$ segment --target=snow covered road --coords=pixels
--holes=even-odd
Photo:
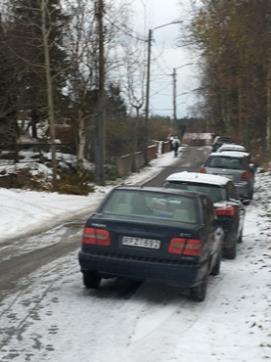
[[[1,319],[0,334],[0,360],[20,362],[25,361],[66,361],[116,362],[123,361],[131,362],[180,361],[202,362],[223,361],[253,362],[271,359],[271,247],[269,227],[270,222],[263,205],[264,189],[261,185],[252,205],[248,207],[243,243],[239,245],[238,256],[235,261],[223,260],[221,275],[210,278],[207,300],[199,304],[191,302],[182,291],[163,285],[149,283],[137,284],[124,281],[104,281],[99,291],[86,291],[83,287],[75,253],[74,252],[45,266],[21,281],[26,287],[3,301],[0,306]]]
[[[271,203],[271,174],[258,174],[257,179],[257,191],[253,202],[247,209],[243,243],[238,245],[238,255],[236,260],[223,260],[220,276],[209,278],[208,294],[204,303],[195,303],[188,299],[184,291],[161,284],[147,283],[140,284],[121,280],[103,281],[101,288],[96,291],[88,291],[83,287],[75,249],[79,242],[81,230],[80,219],[52,229],[41,235],[38,241],[36,235],[25,240],[20,239],[1,243],[0,248],[0,284],[3,288],[0,292],[0,362],[7,362],[78,362],[84,361],[95,362],[168,362],[172,361],[185,362],[259,362],[271,359]]]

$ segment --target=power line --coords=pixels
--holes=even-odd
[[[127,27],[128,26],[123,27],[120,25],[118,25],[112,21],[112,20],[105,16],[105,18],[111,25],[119,30],[124,34],[136,40],[146,43],[147,41],[147,39],[142,37],[142,35]]]
[[[165,50],[164,49],[155,57],[154,57],[153,61],[156,62],[156,63],[158,67],[164,76],[169,76],[172,70],[170,68],[166,62],[166,60],[164,58],[164,54]],[[162,61],[163,63],[160,62]]]
[[[164,57],[164,55],[165,49],[164,49],[160,56],[159,62],[160,61],[161,61],[163,65],[164,69],[166,69],[167,72],[171,72],[172,70],[168,65]]]
[[[165,87],[161,88],[160,90],[155,92],[151,94],[151,97],[153,97],[157,95],[162,94],[160,93],[168,89],[168,86]]]

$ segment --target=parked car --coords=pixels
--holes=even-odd
[[[236,187],[238,193],[241,199],[251,200],[253,196],[254,186],[254,174],[250,166],[249,158],[247,153],[239,152],[221,152],[211,153],[203,166],[202,165],[199,172],[204,173],[219,175],[227,177],[233,181]]]
[[[237,149],[234,150],[229,147],[221,149],[222,148],[221,146],[217,152],[227,153],[227,155],[235,156],[239,157],[242,152],[242,156],[247,158],[247,161],[249,165],[249,167],[253,174],[253,179],[254,181],[254,176],[256,172],[257,168],[257,166],[253,161],[252,163],[252,158],[250,153],[243,151],[240,148],[239,150]],[[240,146],[238,147],[242,147],[244,146]]]
[[[225,143],[229,144],[234,143],[232,139],[230,137],[222,136],[219,136],[215,137],[212,147],[212,151],[215,152],[223,145],[221,144],[225,144]]]
[[[219,273],[223,238],[223,231],[216,218],[212,202],[207,196],[196,193],[186,193],[181,191],[162,188],[132,187],[118,187],[111,191],[99,208],[87,221],[84,229],[81,250],[79,254],[79,261],[83,275],[83,283],[88,288],[98,288],[101,278],[122,277],[138,280],[150,280],[164,282],[184,288],[189,288],[192,299],[198,301],[204,300],[206,293],[208,277],[210,273],[215,275]]]
[[[247,152],[245,147],[241,145],[233,144],[229,144],[225,143],[223,144],[218,148],[217,152],[233,151],[238,152]]]
[[[191,172],[186,172],[175,173],[167,177],[165,187],[177,189],[184,191],[204,193],[209,196],[213,203],[215,208],[216,214],[223,227],[224,231],[223,256],[229,259],[233,259],[236,257],[237,243],[242,241],[242,237],[245,213],[245,209],[237,194],[236,189],[232,181],[225,177],[221,176]]]

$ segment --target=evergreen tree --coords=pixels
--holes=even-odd
[[[17,107],[16,103],[17,99],[17,77],[16,68],[11,55],[5,45],[6,43],[6,38],[8,35],[10,28],[8,21],[3,22],[0,16],[0,145],[6,144],[13,145],[16,141],[17,132],[16,127],[16,117]]]
[[[107,92],[106,96],[107,114],[108,114],[110,119],[114,119],[118,120],[120,118],[125,118],[127,109],[126,110],[126,105],[124,100],[121,94],[121,90],[120,87],[110,83]]]
[[[35,110],[35,114],[44,114],[46,118],[47,108],[46,82],[44,60],[44,48],[42,32],[42,25],[41,0],[12,0],[11,5],[11,9],[13,17],[13,28],[12,37],[10,40],[10,46],[13,50],[14,55],[17,59],[17,65],[20,69],[19,88],[19,100],[21,107]],[[60,0],[46,0],[46,20],[48,32],[48,43],[50,48],[51,72],[53,79],[54,98],[57,102],[55,103],[58,109],[63,98],[62,91],[65,84],[65,78],[66,56],[63,46],[64,31],[68,18],[64,15],[60,4]]]

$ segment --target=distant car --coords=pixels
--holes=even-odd
[[[229,259],[233,259],[236,257],[237,243],[242,241],[242,237],[245,213],[245,209],[238,196],[234,185],[232,181],[225,177],[221,176],[191,172],[186,172],[175,173],[167,177],[165,187],[170,188],[178,189],[183,191],[196,192],[202,193],[208,195],[212,201],[216,210],[216,214],[222,225],[224,230],[223,256]]]
[[[212,147],[212,151],[215,152],[223,145],[221,144],[227,144],[225,143],[229,144],[234,143],[232,139],[230,137],[222,136],[219,136],[215,137]]]
[[[251,200],[253,196],[254,186],[254,174],[250,166],[249,158],[247,153],[239,152],[227,151],[229,152],[221,152],[211,153],[208,158],[204,164],[200,169],[200,173],[205,173],[218,175],[227,177],[233,181],[236,187],[238,193],[241,199],[246,199]]]
[[[84,285],[88,288],[98,288],[101,278],[122,277],[138,280],[150,280],[164,282],[184,288],[189,288],[191,298],[196,301],[204,300],[206,293],[208,277],[210,273],[214,275],[219,274],[223,237],[223,231],[216,219],[212,202],[207,196],[196,193],[186,193],[176,190],[161,188],[133,187],[119,187],[111,191],[97,211],[87,220],[83,234],[81,250],[79,254],[79,261],[83,275]]]
[[[223,144],[218,148],[217,152],[233,151],[238,152],[247,152],[245,147],[241,145],[233,144],[229,144],[225,143]]]

